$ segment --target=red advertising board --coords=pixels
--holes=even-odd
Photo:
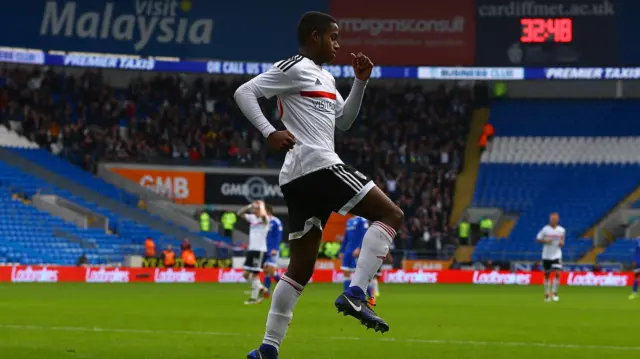
[[[0,282],[31,283],[79,282],[94,283],[121,283],[138,282],[161,283],[243,283],[242,269],[220,269],[216,268],[200,269],[130,268],[110,268],[35,266],[0,266]],[[382,273],[381,281],[387,283],[436,284],[472,284],[495,285],[539,285],[543,283],[543,274],[539,272],[499,272],[445,270],[441,271],[406,270],[389,270]],[[570,272],[562,273],[561,284],[572,286],[608,286],[619,287],[632,285],[634,273],[617,273],[613,272],[599,273]],[[318,283],[340,283],[345,279],[341,270],[316,270],[311,281]]]
[[[340,30],[339,41],[342,47],[335,62],[339,64],[350,64],[350,53],[362,52],[370,57],[375,64],[384,65],[443,65],[447,66],[470,65],[474,64],[475,48],[475,20],[476,4],[475,0],[449,0],[445,2],[433,1],[397,0],[393,1],[383,0],[330,0],[330,13],[337,18]]]

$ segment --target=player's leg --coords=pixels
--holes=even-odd
[[[370,285],[373,290],[374,295],[375,297],[379,297],[380,295],[378,279],[381,275],[381,268],[379,268],[377,273],[374,276],[370,283]]]
[[[264,275],[263,285],[267,292],[268,293],[270,293],[272,277],[272,272],[271,268],[273,268],[268,264],[266,264],[263,271]]]
[[[278,359],[278,351],[293,317],[293,311],[304,288],[310,279],[313,273],[322,236],[322,224],[330,216],[330,211],[326,211],[326,218],[324,211],[319,209],[323,202],[316,201],[316,193],[312,190],[322,184],[321,178],[317,178],[319,174],[311,174],[295,180],[281,187],[289,211],[290,243],[290,260],[287,270],[275,287],[272,296],[270,309],[267,319],[265,335],[260,348],[249,353],[247,359]]]
[[[347,270],[343,269],[343,276],[344,274],[343,283],[343,291],[345,291],[349,288],[351,281],[351,276],[352,272],[349,270]]]
[[[268,298],[270,295],[271,286],[274,281],[276,282],[279,281],[278,268],[278,261],[279,257],[278,255],[272,256],[270,255],[266,260],[264,266],[264,280],[263,285],[265,289],[264,294],[265,298]]]
[[[636,299],[638,294],[638,289],[640,277],[640,269],[636,268],[638,269],[635,269],[635,273],[634,277],[632,293],[629,298],[630,299]]]
[[[552,268],[554,272],[554,278],[552,282],[552,297],[551,297],[553,301],[559,301],[558,292],[558,291],[562,269],[562,260],[560,259],[556,259],[558,260],[554,260],[552,264]]]
[[[251,292],[250,299],[244,302],[247,304],[256,304],[261,302],[262,300],[261,296],[264,292],[264,288],[260,280],[259,276],[262,270],[264,259],[264,253],[256,251],[250,251],[245,262],[244,270],[249,273],[248,280],[251,285]]]
[[[558,289],[560,281],[561,271],[560,269],[555,269],[554,272],[554,277],[552,283],[552,300],[554,301],[558,301],[559,299],[558,293]]]
[[[251,295],[249,300],[245,301],[245,304],[257,304],[263,301],[262,295],[264,291],[264,287],[260,281],[259,272],[254,272],[250,274],[251,291]]]
[[[245,261],[243,267],[243,271],[242,276],[247,283],[249,283],[250,287],[251,288],[252,284],[251,277],[251,273],[248,268],[251,268],[253,264],[253,260],[252,251],[248,251],[245,257]],[[250,290],[244,292],[244,294],[249,295],[251,295],[251,289]]]
[[[551,266],[548,260],[543,260],[544,280],[545,301],[549,301],[551,300],[550,293],[550,284]]]
[[[280,346],[293,317],[293,310],[305,286],[311,278],[315,267],[315,263],[322,236],[322,232],[314,226],[303,237],[290,241],[290,262],[286,272],[276,286],[272,296],[271,307],[268,315],[265,335],[261,346],[258,350],[265,359],[277,358],[277,354]]]
[[[361,290],[354,289],[354,293],[364,293],[370,281],[381,266],[384,259],[387,255],[390,246],[396,234],[396,230],[399,229],[403,222],[404,214],[379,188],[374,186],[354,208],[350,212],[354,214],[365,218],[372,222],[364,237],[362,246],[354,274],[352,278],[351,287],[356,287]]]
[[[263,271],[264,275],[263,286],[265,288],[265,292],[266,296],[270,293],[273,275],[277,272],[277,259],[270,256],[266,259],[264,264]]]
[[[343,290],[346,291],[349,287],[351,283],[351,279],[353,271],[355,270],[356,262],[354,257],[348,253],[345,253],[342,259],[342,263],[341,268],[344,274],[343,286]]]
[[[330,175],[326,175],[326,183],[333,189],[336,200],[340,199],[342,203],[334,208],[340,215],[350,213],[367,219],[372,222],[364,237],[354,273],[351,278],[351,285],[335,302],[338,311],[356,318],[364,325],[375,330],[385,332],[390,328],[371,308],[367,303],[365,292],[371,279],[381,265],[396,234],[396,230],[403,224],[404,213],[371,181],[364,175],[352,168],[344,165],[336,165],[327,169]]]
[[[549,271],[545,271],[544,276],[544,283],[545,297],[545,301],[550,301],[551,298],[550,293],[550,280],[551,272]]]

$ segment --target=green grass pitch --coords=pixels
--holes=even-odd
[[[281,348],[280,359],[354,358],[381,359],[437,358],[442,359],[473,359],[478,358],[507,359],[640,358],[640,301],[628,301],[629,288],[561,288],[559,303],[544,303],[541,287],[446,285],[382,285],[377,312],[390,323],[391,331],[384,335],[368,331],[352,318],[337,314],[333,304],[342,286],[330,284],[310,284],[299,301],[287,338]],[[242,358],[261,341],[269,303],[253,306],[243,306],[247,285],[211,284],[1,284],[0,289],[0,358],[36,359],[79,358],[89,359]]]

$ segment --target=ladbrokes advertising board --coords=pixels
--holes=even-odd
[[[0,282],[29,283],[81,282],[88,283],[124,283],[137,282],[160,283],[243,283],[242,269],[222,269],[216,268],[204,269],[128,268],[103,268],[20,266],[0,266]],[[418,284],[463,284],[486,285],[514,285],[518,286],[543,285],[545,275],[541,272],[471,271],[447,270],[441,271],[404,270],[385,270],[380,281],[387,283]],[[632,285],[634,273],[608,273],[574,272],[561,274],[561,284],[571,286],[623,287]],[[310,282],[319,283],[341,283],[344,279],[344,272],[336,269],[316,269]]]
[[[123,177],[124,177],[171,199],[178,203],[199,205],[204,203],[204,173],[196,171],[185,171],[173,170],[169,167],[166,169],[156,169],[141,167],[136,168],[120,167],[113,167],[109,169]]]
[[[422,1],[406,0],[331,0],[329,6],[331,14],[337,18],[340,30],[339,42],[342,48],[335,62],[342,64],[351,64],[350,52],[362,52],[369,56],[375,64],[384,65],[473,65],[475,50],[475,0]]]

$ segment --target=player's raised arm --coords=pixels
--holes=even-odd
[[[257,99],[263,97],[268,99],[279,94],[285,93],[296,88],[294,82],[290,77],[286,75],[282,69],[288,60],[285,60],[275,64],[272,68],[240,86],[236,91],[234,95],[234,99],[245,116],[262,134],[275,149],[287,151],[291,149],[295,143],[295,137],[288,131],[277,131],[263,114]]]
[[[255,202],[254,202],[238,210],[236,213],[237,216],[251,223],[254,219],[255,217],[253,214],[249,213],[253,210],[255,206]]]
[[[352,53],[352,64],[354,71],[355,77],[353,85],[349,95],[342,105],[339,102],[336,111],[336,127],[341,130],[344,131],[348,130],[356,119],[360,109],[364,94],[367,82],[371,74],[373,67],[372,61],[366,56],[361,53],[357,55]]]

